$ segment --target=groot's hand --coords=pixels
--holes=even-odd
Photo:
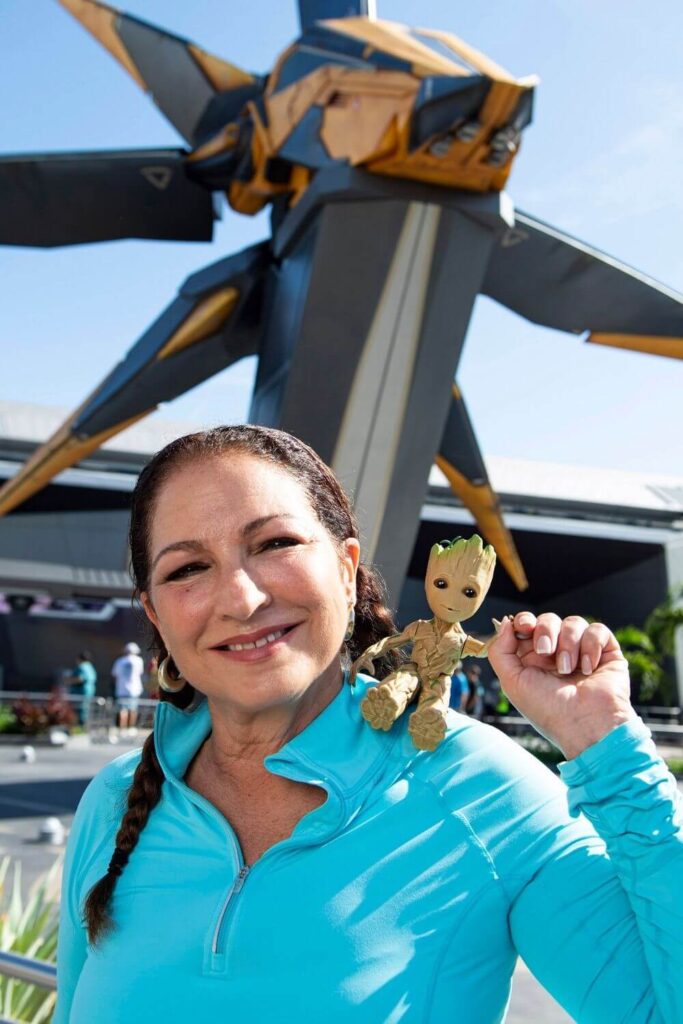
[[[351,667],[349,678],[349,683],[354,686],[357,674],[362,671],[366,672],[367,674],[372,675],[374,671],[374,663],[372,658],[365,652],[355,661],[354,661]]]
[[[481,649],[477,655],[479,657],[487,657],[489,652],[490,647],[501,631],[502,626],[502,622],[494,618],[492,620],[495,631],[493,635],[488,638],[488,640],[483,643]]]

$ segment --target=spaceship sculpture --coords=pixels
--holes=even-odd
[[[178,296],[74,414],[0,491],[0,513],[10,510],[127,426],[240,358],[255,353],[260,360],[249,419],[289,430],[308,441],[334,468],[355,498],[370,558],[378,564],[396,597],[410,557],[430,467],[435,460],[520,589],[527,581],[488,478],[455,376],[474,300],[481,291],[536,323],[580,334],[595,342],[670,356],[683,356],[683,303],[679,297],[628,268],[514,208],[503,189],[532,109],[534,79],[518,79],[448,33],[412,29],[368,17],[367,0],[299,0],[302,36],[280,56],[271,73],[260,78],[209,54],[194,45],[92,0],[60,0],[150,95],[191,148],[0,158],[0,244],[54,246],[118,238],[209,239],[214,221],[212,193],[223,192],[234,209],[247,215],[271,206],[272,237],[193,275],[181,286]]]

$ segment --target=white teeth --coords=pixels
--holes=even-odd
[[[229,651],[238,651],[259,648],[264,646],[268,643],[270,643],[284,635],[285,629],[270,633],[254,642],[239,643],[226,645]]]

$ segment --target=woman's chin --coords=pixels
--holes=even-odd
[[[330,664],[322,665],[303,656],[288,658],[286,664],[276,664],[274,659],[271,667],[244,664],[234,665],[220,673],[214,673],[206,686],[197,685],[197,689],[204,693],[210,702],[218,706],[223,705],[238,714],[255,715],[280,708],[285,709],[322,695],[323,691],[330,690],[330,695],[341,679],[341,668],[337,659]]]

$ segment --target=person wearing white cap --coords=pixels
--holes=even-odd
[[[123,653],[112,665],[111,673],[114,678],[116,703],[118,711],[118,725],[121,730],[127,732],[134,730],[136,725],[139,699],[143,692],[142,678],[144,670],[144,665],[139,645],[133,641],[124,646]]]

